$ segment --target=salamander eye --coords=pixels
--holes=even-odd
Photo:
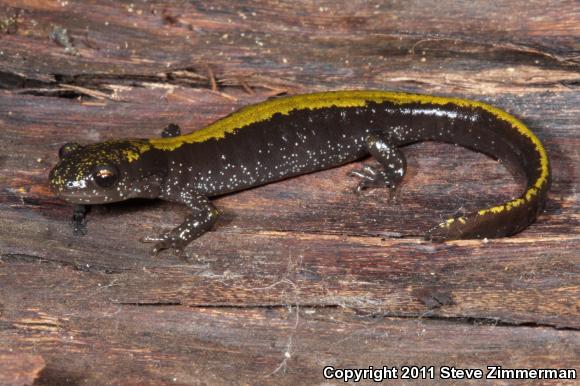
[[[109,165],[100,165],[95,168],[93,173],[93,177],[95,181],[100,187],[104,188],[108,188],[114,185],[118,178],[118,172],[116,167]]]
[[[75,143],[65,143],[59,150],[59,158],[62,159],[66,157],[72,153],[82,148],[81,144]]]

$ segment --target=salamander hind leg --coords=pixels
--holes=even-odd
[[[161,251],[167,249],[172,249],[178,256],[183,256],[183,249],[192,241],[211,229],[219,215],[219,211],[213,205],[208,198],[195,192],[182,193],[174,197],[161,196],[164,199],[185,204],[194,212],[189,216],[177,227],[159,236],[147,237],[141,239],[142,242],[154,242],[156,243],[151,252],[157,254]]]
[[[361,180],[357,188],[359,192],[368,188],[380,188],[385,187],[394,189],[404,176],[406,171],[406,158],[396,145],[391,142],[387,133],[376,133],[368,135],[365,139],[367,151],[381,164],[382,168],[376,168],[368,165],[361,169],[352,171],[351,175],[361,178]]]

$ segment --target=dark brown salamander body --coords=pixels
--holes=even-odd
[[[155,250],[170,248],[181,249],[212,226],[219,214],[207,197],[241,190],[298,175],[334,167],[371,155],[383,166],[378,169],[367,166],[353,174],[361,178],[359,189],[374,187],[394,187],[405,174],[406,161],[399,147],[421,141],[441,141],[460,145],[498,159],[526,176],[527,186],[520,198],[461,217],[448,220],[427,232],[426,239],[443,240],[463,238],[495,238],[517,233],[534,221],[543,208],[550,182],[550,169],[546,152],[540,141],[524,124],[503,111],[481,102],[424,95],[375,91],[339,91],[279,98],[244,108],[203,129],[181,136],[177,127],[169,126],[162,138],[112,141],[84,146],[68,144],[61,149],[61,160],[50,174],[51,188],[63,199],[76,204],[95,204],[119,201],[134,197],[159,198],[184,204],[191,208],[193,214],[177,228],[159,237],[145,239],[157,242]]]

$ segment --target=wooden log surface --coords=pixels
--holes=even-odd
[[[17,353],[9,350],[0,350],[0,384],[5,385],[17,386],[18,385],[28,385],[33,383],[45,366],[44,359],[39,355]]]
[[[0,0],[0,384],[41,384],[323,384],[322,367],[419,366],[576,368],[580,370],[580,249],[578,192],[580,137],[578,129],[580,13],[576,1],[348,1],[227,1],[185,2]],[[157,136],[170,121],[188,131],[197,129],[243,106],[282,94],[353,88],[377,88],[458,96],[486,101],[519,116],[545,143],[552,163],[553,181],[547,209],[535,224],[514,237],[485,241],[458,241],[436,244],[421,240],[424,231],[444,218],[512,198],[520,193],[521,185],[500,164],[480,154],[445,144],[424,143],[407,147],[408,173],[394,198],[379,190],[353,195],[355,181],[346,175],[360,162],[215,199],[223,214],[214,230],[188,246],[186,261],[166,254],[154,259],[137,238],[176,226],[187,210],[171,203],[141,201],[97,207],[90,212],[86,237],[73,236],[69,222],[72,208],[52,196],[45,181],[63,142],[86,143],[115,138]]]

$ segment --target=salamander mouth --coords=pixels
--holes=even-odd
[[[77,191],[78,192],[63,190],[65,191],[56,191],[52,190],[59,198],[64,201],[71,204],[103,204],[110,203],[118,201],[114,197],[104,196],[96,196],[85,192]]]
[[[68,174],[66,168],[62,163],[59,164],[51,170],[48,181],[50,189],[53,193],[61,199],[70,203],[84,203],[88,198],[87,185],[87,181],[83,179],[78,180],[69,178],[70,172]]]
[[[50,173],[48,181],[50,189],[55,195],[64,201],[71,204],[103,204],[121,201],[127,197],[123,197],[114,189],[102,189],[96,186],[91,177],[87,177],[79,179],[70,178],[77,173],[70,172],[60,165],[57,165]]]
[[[70,203],[82,203],[82,201],[89,199],[83,192],[70,190],[51,184],[51,191],[57,196],[61,199]]]
[[[96,204],[98,200],[94,196],[90,196],[86,189],[86,181],[78,182],[79,181],[71,182],[66,182],[62,183],[57,179],[49,178],[49,184],[50,190],[58,197],[64,201],[69,203],[76,204],[91,203],[88,201],[95,201]],[[107,202],[106,200],[101,202]]]

